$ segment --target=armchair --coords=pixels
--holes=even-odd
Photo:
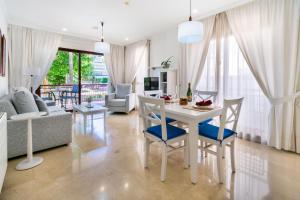
[[[105,105],[110,111],[115,112],[123,112],[128,113],[135,108],[135,93],[132,93],[132,88],[131,84],[117,84],[116,87],[116,92],[114,93],[109,94],[105,96]]]

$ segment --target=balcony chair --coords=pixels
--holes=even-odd
[[[70,99],[73,105],[75,99],[75,104],[79,103],[78,102],[79,94],[79,86],[77,85],[73,85],[71,91],[65,90],[61,92],[60,96],[61,106],[65,108],[66,108],[67,100]]]
[[[189,163],[189,155],[188,138],[185,130],[175,126],[166,123],[165,106],[164,108],[165,103],[163,99],[152,98],[152,97],[139,96],[139,106],[140,104],[139,115],[143,118],[144,132],[144,167],[147,168],[148,166],[148,158],[149,154],[150,144],[154,142],[160,142],[162,146],[162,154],[161,173],[160,177],[161,181],[164,181],[166,177],[167,163],[167,156],[176,151],[182,149],[184,150],[184,167],[187,168]],[[176,147],[170,145],[177,143],[182,143],[184,140],[184,144]],[[155,114],[159,111],[161,118],[160,118]],[[154,126],[150,125],[152,124],[157,124]]]
[[[235,172],[235,152],[234,154],[236,130],[240,112],[243,98],[238,98],[240,99],[224,100],[224,106],[223,111],[220,118],[220,127],[215,126],[210,124],[203,124],[199,125],[199,138],[201,142],[200,148],[201,150],[201,156],[203,151],[210,153],[217,156],[217,165],[218,171],[219,183],[223,183],[223,172],[222,159],[223,153],[225,149],[225,146],[229,146],[231,154],[231,164],[232,172]],[[217,146],[216,151],[209,149],[213,145]],[[224,128],[228,124],[232,124],[232,129]],[[203,142],[209,143],[209,145],[203,145]]]
[[[116,93],[112,93],[105,96],[105,105],[110,111],[115,112],[123,112],[128,113],[135,108],[135,97],[136,99],[135,93],[132,93],[132,88],[131,84],[117,84],[116,87]]]

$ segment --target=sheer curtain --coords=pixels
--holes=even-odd
[[[204,28],[203,40],[199,43],[189,44],[182,44],[180,47],[180,58],[179,71],[180,95],[185,97],[188,85],[190,81],[192,89],[195,89],[198,81],[202,73],[203,68],[205,61],[206,56],[209,48],[209,43],[213,35],[213,30],[215,23],[215,16],[213,16],[202,20]]]
[[[114,86],[119,83],[124,83],[124,75],[125,71],[124,69],[125,65],[124,58],[125,54],[124,53],[124,46],[112,45],[110,45],[110,53],[104,55],[105,57],[105,61],[107,68],[111,81],[112,85]]]
[[[300,146],[296,147],[295,138],[300,137],[300,135],[295,135],[295,99],[300,96],[299,83],[299,77],[300,69],[299,65],[300,47],[299,39],[300,31],[300,0],[261,0],[259,1],[254,1],[246,5],[239,8],[233,9],[227,12],[228,20],[233,33],[253,74],[258,82],[260,87],[272,105],[269,114],[269,137],[268,144],[279,149],[283,149],[292,151],[299,150]]]
[[[55,58],[57,51],[61,41],[61,35],[44,31],[29,28],[15,25],[9,25],[8,34],[9,32],[9,71],[10,69],[9,78],[9,85],[10,89],[20,86],[30,88],[30,76],[25,75],[27,71],[40,71],[40,73],[33,81],[33,89],[36,90],[40,84],[47,74],[52,63]]]
[[[141,67],[145,66],[145,62],[144,62],[146,55],[148,51],[149,46],[149,42],[148,40],[144,40],[126,46],[125,49],[125,82],[127,83],[131,83],[133,82],[140,67]]]
[[[217,65],[216,41],[215,39],[210,42],[209,50],[201,78],[198,83],[197,88],[199,90],[214,91],[218,91],[217,104],[222,104],[224,98],[229,98],[244,97],[244,99],[238,125],[238,129],[239,137],[249,140],[261,143],[266,143],[268,138],[268,113],[270,106],[268,100],[263,93],[251,72],[240,50],[234,37],[229,35],[226,39],[222,38],[220,45],[220,64],[218,68]]]

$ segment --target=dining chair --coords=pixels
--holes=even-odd
[[[167,156],[181,149],[185,150],[184,151],[184,167],[187,168],[189,164],[189,155],[188,138],[185,130],[175,126],[166,123],[165,104],[164,100],[156,98],[151,97],[139,96],[139,101],[140,105],[139,114],[143,119],[144,131],[144,167],[147,168],[148,166],[148,161],[150,146],[153,142],[159,142],[162,147],[162,154],[161,173],[160,177],[161,181],[165,181],[166,176],[167,164]],[[172,144],[177,143],[181,144],[184,140],[184,145],[171,146]],[[156,113],[159,113],[161,117],[159,118]],[[154,126],[151,124],[155,124]]]
[[[163,95],[163,91],[161,90],[156,90],[154,91],[144,91],[144,95],[147,97],[150,97],[159,98]],[[167,124],[172,123],[177,121],[171,118],[167,117],[166,118],[166,122]],[[158,118],[162,118],[161,117],[158,113],[157,116]]]
[[[144,95],[150,97],[152,97],[161,98],[159,97],[163,95],[163,91],[161,90],[152,90],[150,91],[144,91]]]
[[[219,127],[209,124],[203,124],[198,126],[199,130],[199,138],[201,142],[205,142],[210,144],[205,146],[204,147],[202,143],[199,148],[203,151],[210,153],[217,156],[217,165],[218,171],[219,183],[223,183],[223,174],[222,159],[223,153],[225,149],[225,145],[230,147],[231,164],[232,172],[235,172],[235,152],[234,154],[236,130],[242,104],[243,98],[237,98],[239,99],[224,100],[224,107],[222,113],[220,117],[220,125]],[[217,146],[216,151],[211,150],[210,148],[213,144]],[[232,130],[224,127],[228,124],[232,124]]]

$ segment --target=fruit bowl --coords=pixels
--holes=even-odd
[[[172,96],[170,95],[165,95],[160,97],[160,98],[164,99],[166,103],[170,103],[172,100]]]
[[[195,106],[196,105],[198,107],[208,107],[212,105],[212,101],[210,100],[201,100],[203,101],[196,102]]]

